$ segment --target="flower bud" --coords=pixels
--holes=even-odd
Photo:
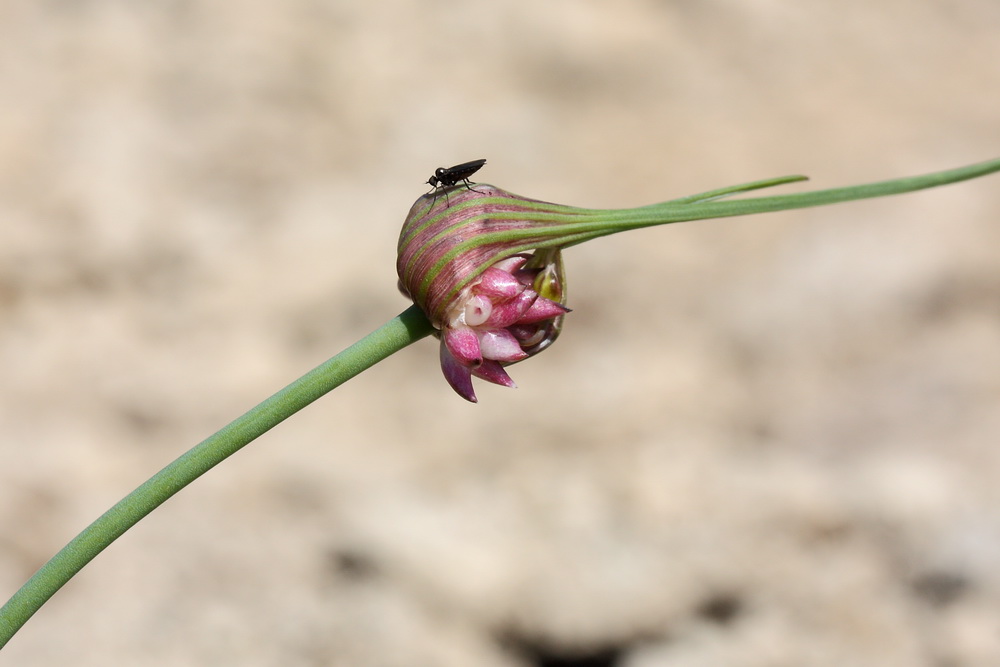
[[[550,227],[549,223],[535,219],[540,208],[557,207],[519,197],[487,185],[477,183],[476,188],[448,194],[448,198],[427,194],[416,201],[401,231],[397,265],[401,291],[421,307],[439,333],[442,370],[449,383],[461,397],[476,403],[471,376],[509,387],[515,386],[503,366],[521,361],[551,345],[560,332],[562,317],[567,313],[561,252],[558,247],[531,248],[532,243],[551,243],[553,237],[532,233],[535,226]]]

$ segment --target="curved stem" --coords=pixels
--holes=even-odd
[[[182,455],[120,501],[85,529],[42,567],[0,610],[0,649],[51,596],[106,547],[177,492],[247,444],[333,389],[385,358],[431,333],[434,329],[418,307],[412,306],[398,316],[361,340],[293,382]]]

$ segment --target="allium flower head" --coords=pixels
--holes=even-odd
[[[522,360],[548,347],[558,335],[565,313],[565,282],[559,247],[531,248],[534,243],[544,244],[552,238],[532,238],[531,229],[540,223],[529,218],[542,203],[521,198],[488,185],[477,184],[476,188],[438,197],[435,192],[420,198],[413,206],[401,233],[397,266],[401,291],[418,303],[438,331],[442,369],[447,380],[459,395],[475,403],[472,375],[508,387],[515,386],[503,366]]]

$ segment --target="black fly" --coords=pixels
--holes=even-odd
[[[435,199],[438,191],[455,185],[462,181],[469,190],[473,189],[469,181],[469,177],[475,173],[485,165],[487,159],[479,159],[459,164],[448,168],[437,168],[432,176],[426,182],[434,188]]]

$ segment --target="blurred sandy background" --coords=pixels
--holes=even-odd
[[[640,231],[569,251],[571,315],[558,346],[514,370],[517,391],[478,384],[479,406],[457,399],[439,373],[436,344],[425,340],[368,372],[261,439],[176,497],[88,566],[0,654],[1,665],[480,666],[985,666],[1000,662],[1000,180],[996,177],[889,200]],[[633,206],[770,176],[805,172],[816,189],[922,173],[1000,156],[1000,5],[994,0],[611,2],[122,2],[12,1],[0,4],[0,590],[5,600],[40,564],[107,507],[205,435],[404,309],[392,267],[398,226],[434,168],[485,156],[490,162],[477,178],[535,198],[593,207]]]

